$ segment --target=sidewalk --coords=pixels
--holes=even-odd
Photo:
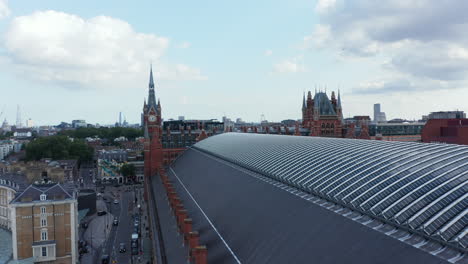
[[[81,238],[87,242],[91,247],[91,252],[84,254],[81,258],[81,263],[94,263],[96,257],[99,253],[102,246],[106,240],[110,233],[112,227],[113,215],[109,213],[105,215],[101,216],[94,215],[90,216],[88,226]],[[103,200],[97,200],[97,210],[103,210],[108,212],[107,206]]]
[[[136,190],[137,194],[138,200],[137,204],[140,204],[141,211],[141,231],[140,246],[141,244],[140,250],[143,254],[140,257],[140,262],[138,262],[138,257],[134,258],[135,262],[133,263],[140,263],[144,264],[148,263],[152,263],[152,248],[150,236],[149,220],[148,218],[147,205],[144,199],[143,195],[144,189],[141,187]],[[137,208],[137,206],[134,207]]]

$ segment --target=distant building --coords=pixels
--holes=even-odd
[[[381,107],[380,103],[376,103],[378,104],[374,104],[374,123],[386,122],[386,116],[385,112],[381,112]]]
[[[183,116],[178,116],[178,120],[180,121],[184,121],[185,119],[185,117]]]
[[[10,204],[11,210],[11,225],[12,233],[13,255],[13,260],[19,260],[32,258],[35,263],[78,263],[77,247],[78,235],[78,211],[77,201],[74,189],[70,186],[47,182],[35,184],[29,186],[12,200]]]
[[[117,162],[126,162],[127,160],[127,151],[122,149],[116,149],[112,150],[102,150],[98,152],[98,158],[102,160],[111,161],[113,160]]]
[[[464,111],[440,111],[438,112],[432,112],[428,115],[428,119],[465,119],[466,117],[466,113],[465,115]]]
[[[18,128],[16,129],[15,129],[13,134],[14,138],[19,139],[27,139],[32,137],[32,132],[30,128]]]
[[[87,127],[87,124],[85,120],[73,120],[72,123],[72,127],[74,128]]]
[[[31,128],[34,127],[34,123],[32,119],[30,117],[27,121],[26,119],[26,126],[27,128]]]
[[[98,177],[101,181],[103,183],[120,183],[120,184],[124,183],[124,179],[120,172],[120,169],[123,164],[124,163],[119,163],[113,160],[110,161],[106,160],[99,159],[97,164],[98,168]]]
[[[15,153],[20,151],[23,144],[21,142],[14,140],[3,140],[5,141],[0,141],[0,161],[5,159],[9,154],[15,152]]]
[[[409,141],[414,142],[421,141],[421,133],[425,123],[417,122],[389,122],[385,123],[374,123],[369,125],[369,134],[372,139],[391,141]]]
[[[309,90],[307,97],[307,101],[304,93],[302,105],[302,126],[310,129],[310,136],[333,137],[343,137],[342,124],[343,117],[340,94],[338,92],[338,99],[332,91],[331,98],[330,100],[325,92],[316,92],[313,98]]]
[[[459,144],[468,145],[468,119],[464,118],[452,119],[429,119],[422,131],[422,141],[428,143],[442,143]]]
[[[369,116],[354,116],[353,118],[349,118],[345,119],[345,133],[344,137],[348,138],[363,139],[370,139],[369,130],[369,125],[371,120]]]

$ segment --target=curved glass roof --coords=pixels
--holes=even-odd
[[[420,143],[312,137],[233,133],[226,133],[204,139],[193,147],[310,193],[401,227],[419,233],[443,243],[451,244],[466,251],[468,244],[468,146],[441,144],[426,144]]]

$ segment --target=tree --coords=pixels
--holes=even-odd
[[[132,164],[127,163],[123,165],[122,165],[120,169],[120,173],[121,173],[123,177],[127,179],[127,183],[128,181],[129,180],[134,181],[136,176],[136,170],[134,165]]]
[[[43,158],[50,158],[54,160],[69,159],[76,159],[80,162],[91,161],[95,151],[82,140],[77,140],[71,141],[68,137],[59,135],[59,136],[42,137],[34,140],[27,144],[26,149],[26,160],[39,160]]]

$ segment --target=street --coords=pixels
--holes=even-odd
[[[142,196],[141,185],[122,185],[117,187],[108,185],[95,187],[95,170],[91,165],[81,167],[79,174],[79,179],[81,188],[86,189],[93,189],[98,193],[97,197],[96,206],[97,212],[102,211],[108,212],[100,216],[95,214],[87,218],[88,228],[82,232],[81,240],[85,240],[91,247],[91,252],[83,255],[81,259],[82,262],[90,262],[101,263],[102,257],[108,254],[110,263],[141,263],[137,261],[141,256],[141,252],[144,243],[142,239],[139,239],[138,255],[131,256],[131,235],[135,232],[134,223],[134,215],[140,213],[137,205],[140,201]],[[125,252],[119,252],[121,242],[125,244]],[[140,224],[137,229],[142,233],[142,224]],[[118,219],[118,225],[113,224],[115,218]],[[119,203],[114,203],[115,199]],[[149,245],[145,245],[147,249]],[[144,225],[146,226],[146,220]]]

